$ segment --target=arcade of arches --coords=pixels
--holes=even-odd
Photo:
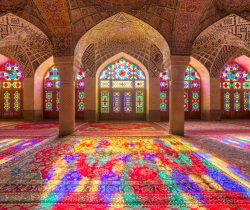
[[[193,0],[139,1],[60,0],[42,1],[34,0],[26,1],[15,0],[0,2],[0,181],[0,209],[64,209],[70,206],[74,209],[161,209],[219,209],[249,209],[250,160],[250,1],[227,0],[222,2],[218,0]]]

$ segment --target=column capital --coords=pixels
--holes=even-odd
[[[70,67],[74,68],[76,66],[75,63],[76,65],[75,61],[74,56],[65,56],[61,57],[54,57],[54,63],[57,68],[70,68]]]
[[[172,67],[177,66],[177,67],[180,66],[185,66],[189,64],[191,60],[190,56],[171,56],[171,65]]]
[[[191,59],[190,56],[171,56],[171,69],[170,71],[171,81],[183,81],[184,73],[189,64]]]

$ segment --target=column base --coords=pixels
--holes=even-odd
[[[213,121],[220,121],[221,119],[221,110],[211,110],[210,113],[210,120]]]
[[[170,128],[169,133],[173,135],[184,136],[184,130],[173,130],[171,129]]]
[[[63,137],[71,135],[75,132],[75,128],[73,129],[65,129],[59,128],[59,137]]]
[[[85,110],[84,115],[84,121],[89,122],[97,122],[96,111],[94,110]]]
[[[24,120],[31,121],[42,121],[43,119],[43,110],[23,110],[23,116]]]
[[[149,110],[149,114],[148,118],[147,118],[149,122],[160,122],[160,111],[158,110]]]

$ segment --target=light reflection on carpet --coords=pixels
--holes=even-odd
[[[221,143],[229,145],[236,148],[250,150],[250,135],[248,136],[235,136],[237,135],[231,136],[232,135],[228,136],[214,136],[210,138],[216,141],[221,142]]]
[[[43,141],[47,138],[0,138],[0,165],[5,163],[14,159],[19,155],[24,152],[33,148],[37,146]]]
[[[160,138],[148,137],[68,137],[36,153],[13,167],[11,173],[12,181],[16,179],[18,183],[25,179],[24,189],[20,188],[13,190],[13,186],[1,186],[0,203],[11,203],[11,199],[24,199],[28,203],[38,203],[38,209],[62,209],[71,207],[75,209],[108,209],[112,207],[134,209],[164,209],[169,208],[174,209],[187,208],[198,209],[203,207],[210,209],[233,209],[243,207],[247,208],[250,203],[249,183],[240,177],[234,176],[227,171],[217,167],[206,157],[202,158],[198,150],[174,137],[164,137]],[[41,180],[41,186],[34,185]],[[19,192],[15,196],[10,194]]]

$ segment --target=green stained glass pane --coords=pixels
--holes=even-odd
[[[160,111],[166,112],[167,110],[168,101],[167,98],[167,91],[166,90],[162,90],[160,93]]]
[[[45,111],[53,111],[53,92],[51,91],[45,91]]]
[[[142,90],[137,90],[136,93],[136,113],[144,113],[144,91]]]
[[[109,91],[105,90],[102,90],[101,93],[101,113],[109,113],[110,109],[110,104],[109,95]]]
[[[3,107],[5,112],[9,112],[11,108],[10,105],[10,92],[9,91],[5,91],[3,95],[4,96],[3,101]]]
[[[200,110],[200,108],[199,105],[200,107],[200,103],[199,99],[200,101],[199,91],[192,91],[192,111],[195,112],[201,111]]]
[[[84,101],[85,99],[85,95],[84,91],[78,91],[78,96],[77,94],[78,100],[77,101],[78,105],[77,108],[78,106],[77,110],[80,112],[83,112],[85,109],[85,105]]]
[[[229,92],[225,92],[224,95],[224,111],[228,112],[229,111],[231,110],[231,102],[230,93]]]
[[[21,110],[21,93],[19,91],[15,91],[14,94],[13,103],[14,107],[13,107],[15,112],[20,112]]]
[[[241,108],[240,97],[240,92],[235,92],[234,95],[234,111],[238,112],[238,110],[239,112]]]

